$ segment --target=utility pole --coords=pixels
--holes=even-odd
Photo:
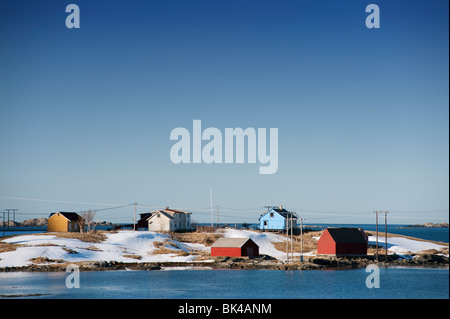
[[[5,211],[1,212],[3,213],[3,238],[5,235]]]
[[[137,203],[134,203],[134,213],[133,228],[134,233],[136,230],[136,217]]]
[[[388,260],[387,258],[388,256],[387,249],[388,251],[387,244],[387,217],[388,211],[384,211],[385,217],[385,262],[389,261]]]
[[[212,196],[212,187],[210,187],[210,202],[211,218],[211,227],[213,227],[213,211]]]
[[[293,261],[293,213],[289,214],[292,216],[290,216],[291,220],[291,261]]]
[[[387,261],[387,215],[388,211],[374,211],[374,212],[376,215],[376,262],[378,262],[378,213],[384,213],[385,215],[385,256]]]
[[[219,221],[219,207],[217,204],[217,227],[220,228],[220,227],[219,224],[220,226]]]
[[[374,212],[376,215],[376,262],[378,262],[378,213],[380,212],[376,211]]]
[[[289,262],[289,252],[288,247],[289,249],[288,242],[288,238],[289,220],[288,216],[286,216],[286,229],[285,227],[286,233],[286,252],[287,262]]]
[[[304,218],[300,218],[300,226],[301,248],[300,261],[303,262],[303,230],[302,232],[303,226],[303,222]]]
[[[8,230],[9,228],[10,216],[10,212],[14,213],[13,214],[13,225],[15,228],[15,212],[19,209],[5,209],[7,213],[8,219]]]

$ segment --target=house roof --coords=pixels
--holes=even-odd
[[[230,238],[222,237],[218,239],[210,246],[213,247],[232,247],[239,248],[243,246],[247,241],[252,240],[249,238]]]
[[[147,218],[147,220],[149,220],[153,218],[159,214],[161,214],[163,216],[168,218],[169,219],[173,219],[175,218],[168,213],[162,210],[158,211],[157,211],[152,214],[152,215]]]
[[[49,217],[49,218],[58,213],[65,217],[66,218],[71,221],[76,221],[83,217],[74,212],[58,212],[56,213],[51,213]]]
[[[360,230],[356,228],[345,228],[331,227],[326,228],[333,239],[336,243],[366,243],[366,240],[364,236]]]
[[[259,218],[261,218],[271,212],[275,212],[282,216],[284,218],[290,218],[291,216],[291,214],[294,219],[297,219],[297,217],[295,213],[287,211],[286,209],[282,208],[274,208],[261,214]]]
[[[149,213],[146,217],[144,214],[141,214],[142,218],[140,219],[144,219],[148,220],[152,218],[159,213],[160,213],[164,216],[170,219],[173,219],[173,214],[176,213],[187,214],[191,214],[190,212],[186,212],[178,210],[170,209],[167,207],[164,209],[163,209]]]

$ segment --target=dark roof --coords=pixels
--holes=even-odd
[[[82,217],[77,214],[78,213],[72,212],[59,212],[55,213],[51,213],[49,217],[51,217],[53,215],[58,213],[62,215],[68,219],[72,221],[76,221],[80,218]]]
[[[273,208],[263,213],[259,216],[259,219],[266,215],[268,213],[272,212],[272,211],[276,212],[284,218],[291,218],[291,214],[294,219],[298,218],[297,217],[296,214],[292,212],[290,212],[283,208]]]
[[[287,213],[288,211],[286,209],[282,208],[272,208],[271,210],[275,211],[279,213]]]
[[[366,243],[366,240],[362,232],[363,231],[356,228],[345,228],[331,227],[326,228],[333,239],[336,243]]]
[[[248,241],[252,239],[248,238],[231,238],[221,237],[215,241],[211,247],[237,247],[239,248],[243,246]]]

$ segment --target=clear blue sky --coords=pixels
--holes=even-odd
[[[448,0],[390,1],[318,1],[80,1],[0,1],[0,209],[19,208],[17,220],[49,215],[53,211],[75,211],[113,207],[104,204],[140,203],[139,213],[166,206],[193,211],[193,220],[209,222],[210,190],[212,186],[214,207],[219,204],[223,222],[256,222],[265,205],[282,205],[315,223],[374,223],[373,210],[389,210],[391,223],[410,223],[448,221],[449,194],[449,6]],[[169,151],[174,142],[169,140],[171,130],[177,127],[192,129],[193,119],[200,119],[205,127],[279,128],[279,169],[275,175],[258,175],[258,164],[203,164],[175,165],[170,160]],[[100,211],[96,218],[116,222],[131,222],[133,208]],[[81,29],[67,29],[65,7],[70,3],[78,3],[81,13]],[[367,29],[365,8],[368,3],[378,4],[381,12],[381,29]]]

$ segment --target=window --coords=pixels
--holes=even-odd
[[[158,218],[160,218],[160,214],[158,212],[157,217]]]
[[[272,212],[270,212],[270,218],[273,218],[274,217],[274,213]]]

